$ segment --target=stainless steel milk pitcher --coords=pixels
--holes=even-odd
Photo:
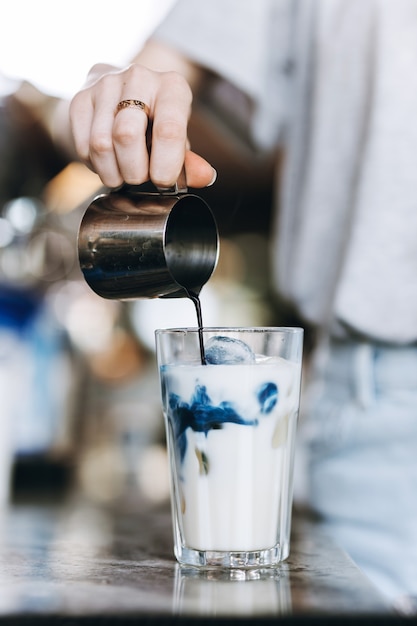
[[[203,199],[188,192],[185,183],[178,183],[173,189],[144,192],[141,187],[126,187],[96,197],[87,209],[80,224],[78,239],[79,263],[86,281],[97,294],[105,298],[116,299],[167,297],[185,297],[190,293],[198,295],[217,265],[219,240],[217,225],[212,211]]]

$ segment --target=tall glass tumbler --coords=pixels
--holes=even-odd
[[[175,556],[180,563],[194,566],[236,568],[273,566],[288,557],[291,524],[295,438],[299,404],[302,362],[303,332],[302,328],[283,327],[279,328],[192,328],[156,330],[156,345],[169,456]]]

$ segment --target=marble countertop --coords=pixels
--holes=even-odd
[[[72,499],[63,503],[15,503],[0,515],[0,622],[19,623],[18,618],[30,623],[122,623],[141,618],[168,619],[213,617],[254,618],[280,618],[285,621],[289,617],[370,616],[380,615],[387,619],[390,613],[383,600],[351,560],[330,541],[317,523],[302,516],[295,515],[291,557],[278,568],[243,572],[201,572],[192,568],[183,569],[176,564],[172,551],[171,519],[168,505],[150,506],[139,503],[107,508]]]

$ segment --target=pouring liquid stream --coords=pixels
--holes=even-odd
[[[207,365],[205,354],[203,334],[203,325],[201,303],[198,295],[186,289],[187,297],[192,300],[194,304],[196,312],[197,318],[198,331],[201,363],[203,365]]]

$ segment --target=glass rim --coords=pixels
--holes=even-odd
[[[193,334],[202,332],[205,333],[209,332],[212,333],[247,333],[260,334],[268,332],[275,333],[297,334],[301,334],[305,331],[302,327],[296,326],[284,326],[236,327],[204,326],[203,328],[193,327],[181,327],[161,329],[155,329],[155,335],[170,334]]]

